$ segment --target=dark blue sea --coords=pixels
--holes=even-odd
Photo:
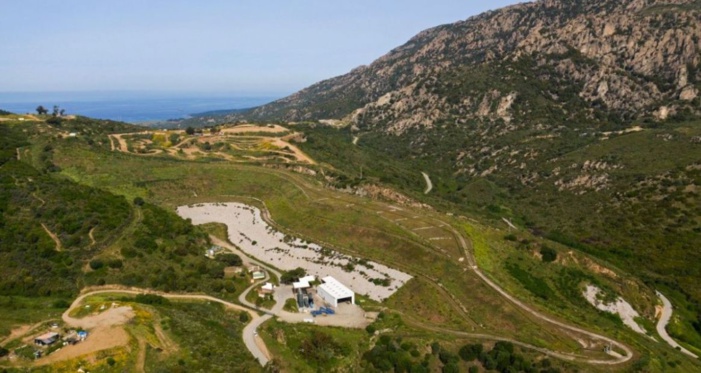
[[[65,110],[67,115],[73,114],[102,119],[107,119],[135,123],[185,118],[193,114],[210,111],[248,108],[258,106],[272,101],[282,96],[266,96],[231,94],[193,94],[108,92],[93,92],[9,93],[0,93],[0,109],[22,114],[27,113],[34,113],[37,106],[41,105],[50,110],[56,105]]]

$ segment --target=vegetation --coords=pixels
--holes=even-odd
[[[233,253],[221,253],[223,254],[218,254],[216,257],[217,261],[219,261],[227,265],[228,266],[242,266],[243,262],[241,258],[237,255]]]
[[[306,271],[302,268],[296,268],[296,269],[288,271],[282,273],[280,280],[280,282],[284,283],[285,284],[291,284],[291,283],[299,280],[299,278],[303,277],[306,275]]]

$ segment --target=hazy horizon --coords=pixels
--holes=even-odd
[[[315,0],[301,4],[279,1],[272,4],[206,1],[197,4],[160,0],[148,1],[95,2],[84,0],[69,0],[53,7],[47,1],[28,0],[4,4],[4,13],[9,16],[0,25],[0,36],[5,40],[0,58],[0,92],[20,95],[31,93],[108,93],[112,92],[194,94],[211,95],[224,94],[278,96],[289,94],[321,80],[342,74],[360,65],[368,64],[427,28],[466,19],[483,11],[517,3],[513,0],[506,0],[477,4],[454,0],[439,0],[428,5],[416,0],[393,4],[372,2],[366,0],[350,3],[331,3]]]

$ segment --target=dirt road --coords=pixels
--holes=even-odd
[[[556,356],[570,360],[577,360],[591,364],[600,365],[612,365],[624,363],[630,360],[633,356],[633,351],[628,347],[622,343],[602,335],[587,331],[574,326],[569,325],[553,319],[532,309],[519,300],[510,295],[480,271],[476,263],[476,261],[463,236],[458,233],[453,227],[449,226],[447,228],[457,237],[461,248],[473,272],[483,280],[488,285],[512,303],[533,316],[561,328],[585,335],[593,339],[603,341],[625,352],[623,356],[613,353],[608,354],[614,359],[610,360],[602,360],[582,358],[576,358],[567,354],[563,354],[547,350],[550,355]]]
[[[281,273],[271,268],[259,261],[248,256],[229,243],[211,235],[210,238],[214,244],[224,248],[242,257],[243,262],[252,263],[266,269],[266,277],[263,279],[254,283],[243,292],[238,298],[239,302],[246,306],[264,313],[262,317],[255,318],[243,329],[243,340],[247,347],[264,367],[271,357],[257,331],[258,327],[275,315],[281,313],[285,301],[278,298],[274,307],[270,310],[258,307],[254,304],[246,300],[248,293],[261,283],[269,280],[269,272],[274,274],[280,279]]]
[[[41,225],[45,231],[51,238],[54,242],[56,251],[62,251],[62,245],[60,240],[57,235],[50,231],[47,226],[43,223],[41,223]]]
[[[699,358],[698,356],[681,346],[667,333],[666,328],[672,316],[673,312],[673,308],[671,302],[661,293],[658,290],[656,293],[663,303],[663,306],[660,318],[656,326],[657,331],[661,338],[674,348],[679,350],[683,353],[694,358]]]
[[[424,194],[426,194],[430,193],[433,188],[433,187],[432,183],[428,174],[424,172],[422,172],[422,174],[425,180],[427,186],[425,190]]]

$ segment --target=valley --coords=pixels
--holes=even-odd
[[[634,332],[618,321],[588,305],[578,289],[593,282],[610,294],[622,295],[648,320],[645,333],[655,334],[653,312],[657,299],[638,279],[585,254],[536,236],[525,230],[480,223],[481,216],[455,215],[405,197],[394,200],[364,197],[333,187],[329,180],[337,171],[318,162],[256,161],[240,162],[203,154],[185,158],[163,151],[148,157],[114,148],[112,139],[118,136],[133,148],[132,141],[144,141],[132,135],[99,135],[91,146],[86,139],[53,139],[49,127],[44,134],[37,134],[23,151],[28,161],[49,144],[52,148],[51,161],[61,169],[60,174],[82,185],[123,196],[130,200],[142,199],[173,212],[180,206],[224,206],[234,204],[254,206],[269,226],[287,236],[315,243],[370,266],[384,264],[412,276],[403,287],[390,281],[392,292],[377,298],[361,296],[359,305],[366,311],[385,315],[371,324],[384,333],[409,336],[418,345],[439,341],[448,350],[468,341],[511,343],[533,359],[549,357],[564,371],[581,365],[594,370],[630,366],[642,355],[659,359],[657,352],[670,347]],[[172,312],[168,307],[201,307],[189,301],[204,300],[225,303],[224,315],[246,310],[252,321],[233,336],[253,356],[263,356],[255,349],[265,347],[267,363],[297,371],[310,369],[311,363],[293,363],[276,359],[276,354],[290,354],[273,336],[276,332],[268,326],[271,322],[289,333],[316,327],[277,320],[245,297],[260,283],[235,282],[235,291],[230,295],[205,289],[197,293],[173,286],[165,291],[132,285],[118,274],[129,267],[129,241],[117,236],[104,247],[99,228],[86,229],[86,245],[101,247],[88,262],[98,258],[121,257],[125,267],[98,271],[87,280],[97,293],[85,290],[83,303],[95,297],[116,301],[130,295],[152,294],[170,301],[149,311],[154,320]],[[152,340],[135,338],[132,331],[128,347],[111,347],[125,356],[117,364],[148,366],[156,359],[174,360],[178,352],[191,349],[175,336]],[[265,262],[266,254],[252,250],[251,239],[266,247],[263,236],[249,236],[247,245],[235,240],[231,230],[216,237]],[[547,263],[533,253],[544,246],[555,248],[557,262]],[[133,222],[119,229],[122,235],[138,229],[145,216],[141,206]],[[148,347],[169,345],[173,355],[152,356]],[[351,343],[372,343],[378,336],[361,331]],[[557,277],[545,273],[569,273],[569,283],[558,283]],[[240,223],[228,222],[247,236],[253,232]],[[260,345],[250,338],[255,330],[266,344]],[[99,288],[121,284],[142,289]],[[269,272],[279,279],[281,274],[273,262]],[[206,223],[220,219],[197,220],[193,215],[192,223]],[[316,326],[333,334],[335,327]],[[530,268],[531,275],[522,275],[522,268]],[[142,307],[125,298],[134,308]],[[275,299],[278,308],[285,300]],[[697,363],[686,360],[690,369]],[[416,194],[423,195],[425,185]]]
[[[37,106],[35,115],[0,111],[0,368],[4,372],[305,372],[523,373],[701,372],[701,107],[701,3],[696,0],[540,0],[513,5],[424,30],[375,60],[264,105],[246,109],[216,110],[137,125],[64,113],[64,108]],[[225,70],[250,73],[236,64],[264,57],[245,48],[287,48],[301,23],[275,43],[257,43],[249,23],[246,38],[232,37],[214,50],[179,51],[169,67],[193,57],[208,58],[209,76],[222,95],[231,88]],[[152,79],[177,86],[177,75],[165,65]],[[296,39],[297,55],[284,58],[292,67],[312,50]],[[263,80],[272,86],[286,77],[272,73]],[[189,40],[208,35],[193,27]],[[167,36],[185,28],[171,23]],[[250,46],[232,45],[241,38]]]

